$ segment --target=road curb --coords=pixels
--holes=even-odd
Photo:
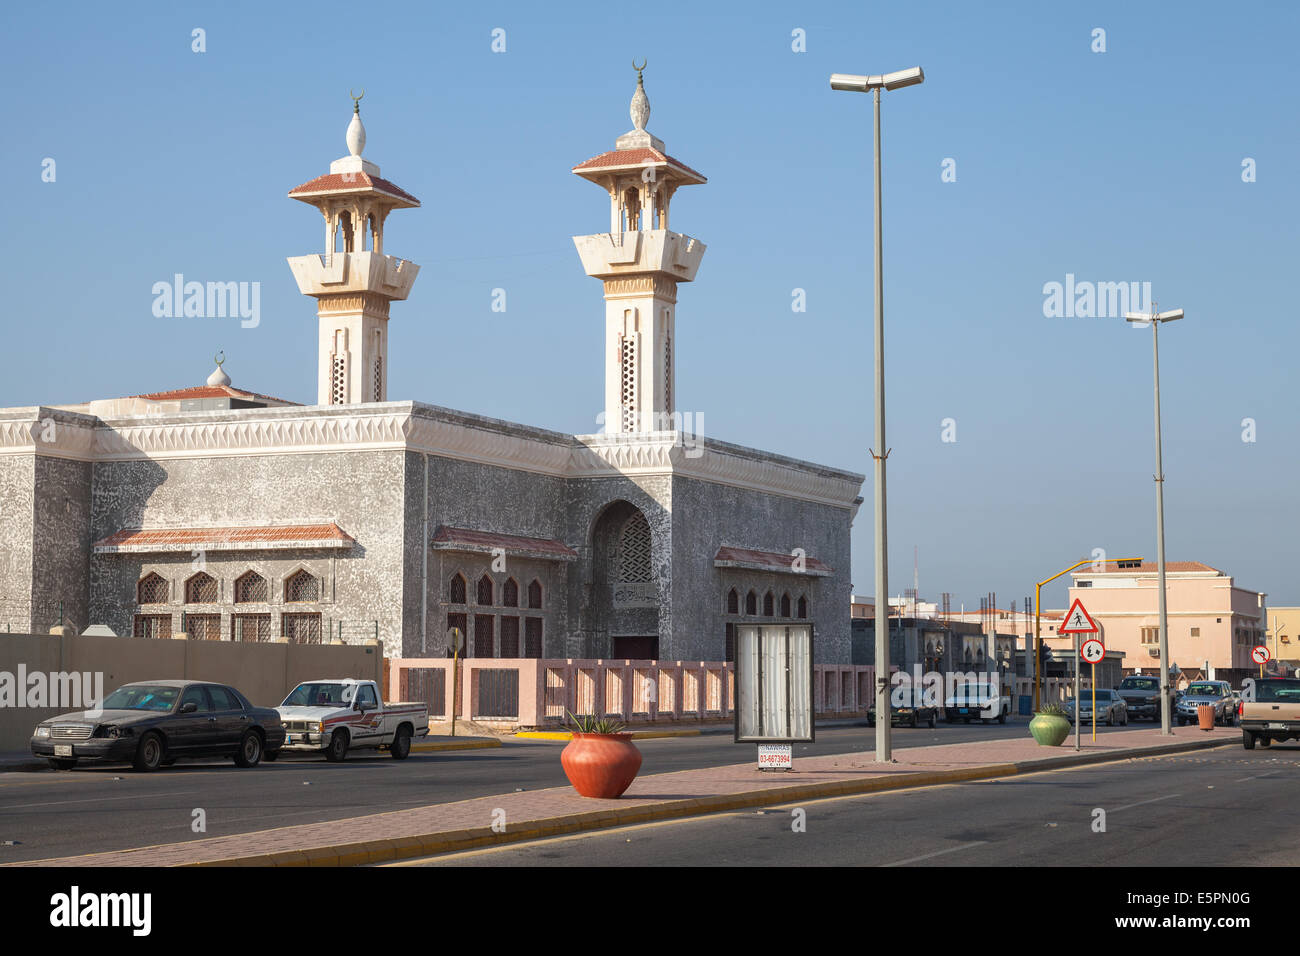
[[[751,809],[802,800],[814,800],[1007,777],[1083,765],[1110,762],[1232,745],[1235,741],[1209,738],[1161,745],[1088,754],[1080,753],[954,770],[911,773],[895,778],[881,777],[860,781],[849,780],[678,800],[668,804],[621,808],[614,807],[530,821],[521,829],[496,834],[490,826],[273,853],[258,854],[177,865],[184,866],[349,866],[390,862],[525,841],[574,832],[599,830],[741,809]]]
[[[687,730],[664,730],[628,731],[633,739],[644,739],[690,737],[700,736],[707,732],[699,729]],[[518,738],[534,739],[556,741],[568,741],[572,739],[572,732],[562,731],[520,731],[512,735]],[[729,727],[724,731],[729,733],[733,730]]]
[[[419,752],[423,753],[434,752],[497,748],[502,746],[502,742],[498,739],[490,738],[475,738],[462,741],[443,741],[428,743],[411,743],[410,752],[414,753]]]

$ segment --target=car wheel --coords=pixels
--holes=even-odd
[[[1105,724],[1109,727],[1114,727],[1114,717],[1112,712],[1108,712],[1108,716]]]
[[[936,713],[932,712],[929,719],[928,723],[929,729],[935,729],[937,725],[937,718]]]
[[[1122,722],[1122,726],[1128,726],[1128,717],[1125,711]]]
[[[267,763],[276,761],[280,754],[279,750],[274,751],[268,750],[262,754],[262,761]]]
[[[404,760],[409,755],[411,743],[411,729],[404,725],[399,728],[393,741],[390,747],[390,753],[394,760]]]
[[[241,739],[234,760],[237,766],[243,768],[255,767],[261,761],[263,749],[261,736],[255,730],[248,730]]]
[[[1006,724],[1007,716],[1006,712],[1000,712],[997,719],[999,724]]]
[[[342,762],[346,756],[349,744],[347,732],[342,730],[336,730],[333,734],[325,753],[327,760],[331,762]]]
[[[1272,741],[1270,737],[1261,734],[1258,738],[1259,745],[1264,748],[1270,748]]]
[[[51,768],[57,771],[63,771],[70,770],[75,766],[77,762],[76,758],[48,758],[48,762]]]
[[[1245,750],[1255,750],[1256,740],[1255,734],[1249,731],[1243,731],[1243,746]]]
[[[134,769],[143,772],[151,772],[157,770],[161,765],[164,758],[164,750],[161,738],[157,733],[149,732],[142,737],[138,746],[133,762]]]

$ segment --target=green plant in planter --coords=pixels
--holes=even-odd
[[[1057,704],[1050,704],[1040,708],[1031,720],[1029,725],[1032,736],[1039,745],[1048,746],[1059,746],[1070,733],[1070,723],[1065,708]]]
[[[577,715],[567,711],[570,722],[573,726],[574,732],[586,734],[611,735],[624,732],[626,727],[624,723],[606,718],[598,718],[594,715]]]

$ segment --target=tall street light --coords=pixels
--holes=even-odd
[[[876,761],[891,761],[891,726],[889,696],[890,659],[889,654],[886,500],[886,463],[883,342],[882,211],[881,186],[881,136],[880,117],[881,89],[894,90],[922,83],[925,76],[920,66],[883,75],[832,74],[830,82],[833,91],[874,92],[875,308],[875,447],[873,451],[875,495],[875,654]],[[885,622],[882,628],[882,608]]]
[[[1163,491],[1160,390],[1158,347],[1158,328],[1163,323],[1182,319],[1185,313],[1180,309],[1158,313],[1153,301],[1151,314],[1125,313],[1126,321],[1137,324],[1150,323],[1153,333],[1154,377],[1154,405],[1156,472],[1154,477],[1156,488],[1159,639],[1162,735],[1172,735],[1169,684],[1169,657],[1167,623],[1165,541]]]

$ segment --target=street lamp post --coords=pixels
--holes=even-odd
[[[1181,309],[1158,313],[1154,301],[1151,314],[1126,313],[1126,321],[1137,324],[1150,323],[1153,333],[1155,448],[1156,472],[1154,478],[1156,489],[1158,588],[1159,637],[1162,735],[1172,735],[1170,707],[1166,587],[1166,577],[1162,453],[1160,393],[1158,346],[1158,329],[1161,323],[1182,319],[1185,313]]]
[[[875,548],[875,653],[876,761],[883,762],[891,761],[891,724],[889,704],[890,658],[889,652],[886,499],[886,464],[884,386],[883,331],[883,278],[880,103],[882,90],[893,90],[922,83],[925,76],[920,66],[884,75],[864,75],[832,74],[830,82],[833,91],[874,92],[875,315],[874,336],[875,360],[875,449],[871,452],[874,460]],[[885,627],[880,626],[883,607]]]

